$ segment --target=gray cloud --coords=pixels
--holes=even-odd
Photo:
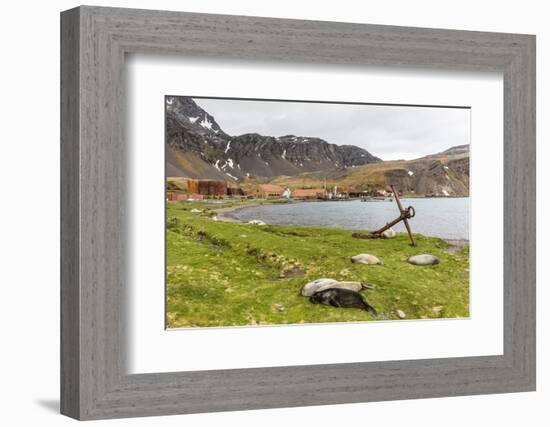
[[[194,98],[199,105],[214,117],[225,132],[231,135],[256,132],[264,135],[279,136],[290,134],[301,136],[318,137],[339,145],[356,145],[385,160],[396,159],[411,159],[442,151],[452,146],[470,143],[470,109],[447,108],[315,103],[208,99]]]

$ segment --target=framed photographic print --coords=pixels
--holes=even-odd
[[[311,405],[535,390],[535,36],[94,7],[84,6],[61,13],[62,56],[61,141],[62,178],[61,389],[62,413],[80,420]]]
[[[167,96],[165,101],[166,129],[166,188],[167,328],[319,323],[354,321],[469,317],[469,168],[470,108],[356,104]],[[385,226],[388,219],[401,216],[403,202],[413,204],[394,228]],[[385,307],[380,313],[357,293],[369,288],[373,304]],[[409,236],[398,233],[412,227],[424,232],[409,243]],[[314,307],[307,302],[360,310],[339,310]],[[370,234],[350,233],[348,229],[381,231]],[[415,265],[440,265],[430,270]],[[384,160],[371,153],[383,150]],[[310,300],[297,297],[299,292]]]

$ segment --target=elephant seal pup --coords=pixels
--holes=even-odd
[[[429,254],[419,254],[421,255],[417,255],[409,257],[407,261],[411,264],[416,265],[436,265],[440,262],[439,258],[433,255]]]
[[[396,237],[396,232],[391,228],[390,228],[382,232],[381,236],[386,239],[391,239]]]
[[[367,303],[359,293],[351,290],[345,289],[332,288],[319,292],[317,292],[310,297],[310,302],[314,304],[320,304],[329,305],[334,307],[353,308],[359,308],[367,311],[374,316],[378,315],[377,311],[372,306]]]
[[[370,265],[383,265],[383,263],[380,259],[373,255],[372,255],[364,253],[362,254],[356,255],[351,257],[351,262],[354,263]]]
[[[358,292],[364,289],[373,289],[376,287],[373,285],[357,281],[337,281],[333,279],[322,278],[308,283],[302,287],[301,292],[301,296],[311,297],[314,293],[323,291],[329,289],[346,289]]]
[[[345,289],[353,291],[358,292],[364,289],[364,285],[360,282],[356,281],[340,281],[338,282],[324,285],[319,287],[315,292],[321,292],[328,289]]]
[[[301,292],[302,296],[310,297],[321,288],[327,289],[334,285],[338,283],[338,281],[330,278],[320,278],[306,284],[302,287]]]

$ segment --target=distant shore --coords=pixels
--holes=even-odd
[[[279,204],[294,204],[318,202],[320,200],[274,200],[262,199],[264,200],[248,201],[245,206],[240,206],[238,205],[221,207],[213,210],[216,212],[217,220],[223,222],[240,224],[244,224],[248,221],[240,219],[236,215],[236,213],[244,209],[252,208],[260,206]],[[463,238],[447,238],[436,236],[428,236],[433,237],[440,238],[449,244],[451,251],[459,251],[470,244],[470,240]],[[275,222],[269,222],[262,219],[266,223],[274,225],[282,225]],[[293,224],[290,226],[309,226],[305,224]],[[425,234],[421,233],[414,233],[417,234]]]
[[[260,206],[285,204],[297,204],[319,202],[333,203],[335,201],[331,201],[316,199],[252,199],[252,201],[248,200],[247,201],[245,206],[238,206],[240,205],[222,207],[213,209],[216,213],[219,220],[224,222],[237,223],[246,223],[232,215],[241,210]],[[348,199],[339,201],[352,201],[357,199],[352,200]]]
[[[223,207],[213,209],[216,213],[219,220],[224,222],[237,223],[245,223],[242,221],[230,214],[233,214],[243,209],[266,205],[267,204],[289,204],[309,202],[306,200],[281,200],[277,199],[273,200],[265,199],[258,199],[251,201],[247,201],[245,206],[239,206],[239,205]]]
[[[231,213],[234,213],[242,209],[246,209],[247,208],[256,206],[260,206],[262,204],[253,204],[245,206],[239,206],[223,207],[215,210],[218,220],[220,221],[232,223],[242,223],[244,222],[232,216]]]

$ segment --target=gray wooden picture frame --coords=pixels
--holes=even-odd
[[[61,413],[81,420],[237,410],[526,391],[535,389],[535,36],[525,35],[401,27],[82,6],[61,13]],[[487,70],[503,72],[504,84],[504,309],[504,355],[417,360],[127,375],[125,368],[126,329],[125,314],[126,257],[125,194],[124,62],[126,53],[144,53],[270,60],[316,64],[411,66],[455,70]]]

